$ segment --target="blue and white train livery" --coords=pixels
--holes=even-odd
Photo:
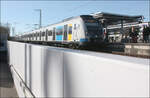
[[[80,15],[80,16],[69,18],[62,21],[58,23],[50,25],[46,27],[41,28],[30,32],[25,33],[19,37],[21,41],[44,42],[59,44],[62,44],[74,46],[82,46],[95,43],[101,43],[103,40],[103,36],[102,27],[100,23],[94,18],[90,15]]]

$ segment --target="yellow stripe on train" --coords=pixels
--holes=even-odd
[[[69,41],[72,40],[72,34],[68,34],[68,39]]]
[[[72,24],[67,24],[70,26],[72,26]]]

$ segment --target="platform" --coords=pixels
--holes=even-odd
[[[145,57],[150,58],[150,43],[109,43],[106,47],[106,49],[110,52],[121,52],[125,54],[132,55],[139,57]]]
[[[139,55],[150,56],[150,43],[126,43],[125,46],[125,53],[136,55]]]

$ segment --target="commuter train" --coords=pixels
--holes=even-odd
[[[91,45],[95,43],[96,44],[101,44],[99,43],[103,42],[103,34],[102,27],[101,23],[90,15],[80,15],[80,16],[69,18],[62,21],[58,23],[50,25],[46,27],[41,28],[24,34],[18,37],[18,40],[34,42],[47,42],[51,44],[56,44],[66,45],[72,47],[79,48],[77,47]]]

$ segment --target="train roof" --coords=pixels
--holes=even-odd
[[[83,17],[81,18],[86,17],[94,17],[91,15],[78,15],[80,16],[70,17],[65,19],[59,22],[53,24],[47,25],[49,26],[61,23],[61,22],[65,22],[76,18],[80,18]]]
[[[94,17],[91,15],[78,15],[80,16],[71,17],[63,20],[60,22],[68,21],[75,18],[82,17]]]
[[[59,22],[52,24],[46,26],[39,29],[39,28],[32,31],[30,31],[27,33],[24,34],[29,34],[40,30],[44,30],[50,26],[58,24],[64,22],[77,18],[84,18],[89,17],[93,18],[93,16],[91,15],[78,15],[80,16],[70,17],[65,19]]]

